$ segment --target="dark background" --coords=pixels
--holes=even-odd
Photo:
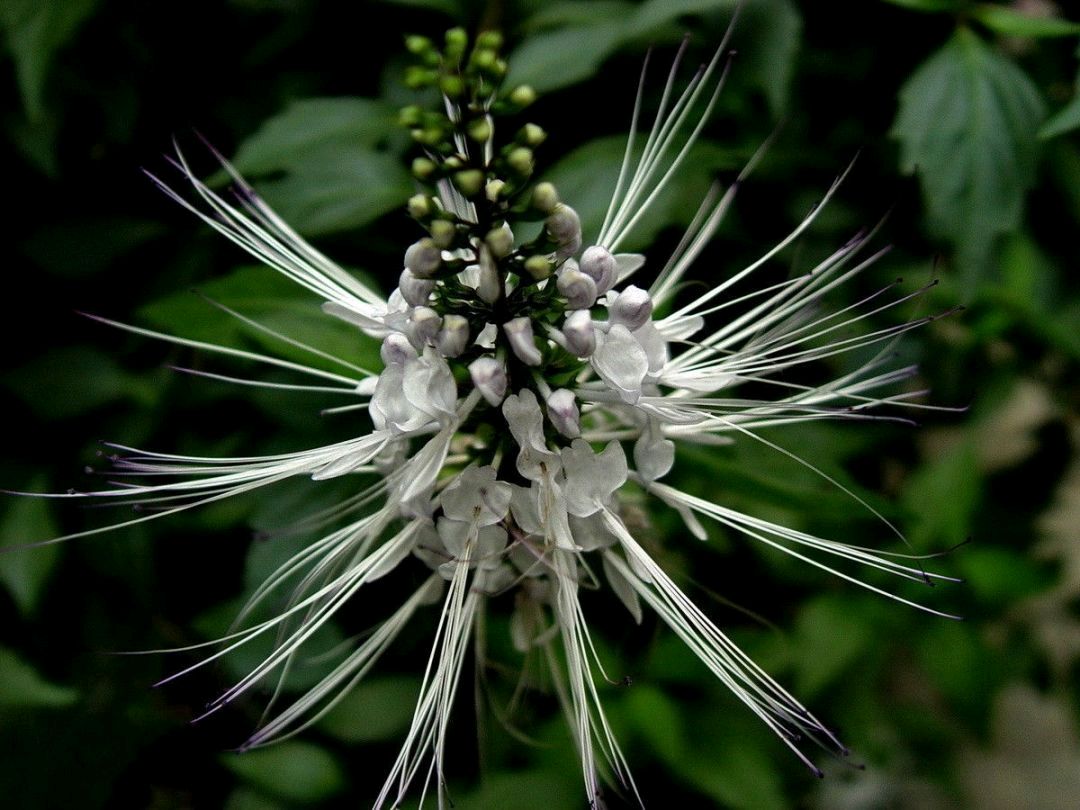
[[[696,271],[700,280],[726,277],[783,237],[857,153],[855,166],[834,204],[772,273],[808,265],[890,211],[879,240],[895,250],[832,301],[838,309],[900,276],[911,291],[935,277],[941,284],[906,312],[884,314],[865,329],[961,304],[968,308],[908,336],[900,359],[920,361],[928,402],[965,410],[916,413],[920,425],[815,424],[768,435],[850,485],[898,522],[921,553],[973,542],[935,562],[966,584],[901,593],[968,617],[958,624],[920,613],[718,533],[706,545],[674,534],[654,549],[685,588],[768,670],[843,734],[865,772],[819,757],[829,776],[818,783],[654,621],[635,629],[614,600],[586,600],[607,657],[635,683],[604,694],[646,799],[659,806],[788,807],[1065,807],[1080,790],[1076,673],[1080,649],[1080,465],[1076,460],[1080,302],[1076,296],[1080,197],[1080,110],[1075,93],[1077,30],[1042,3],[746,1],[731,78],[700,151],[649,221],[655,257],[671,248],[713,176],[728,180],[781,121],[780,135]],[[404,168],[409,138],[393,126],[394,109],[414,98],[401,84],[404,32],[438,35],[453,23],[504,29],[514,69],[543,93],[527,116],[549,131],[538,165],[589,222],[622,148],[644,49],[665,67],[683,32],[691,33],[689,65],[707,58],[729,22],[733,2],[389,2],[354,4],[276,0],[152,4],[95,0],[6,0],[0,7],[5,262],[2,487],[43,492],[93,486],[101,439],[175,452],[250,453],[311,446],[362,428],[317,417],[323,403],[305,394],[263,394],[174,374],[169,362],[234,372],[228,364],[114,331],[78,316],[77,310],[240,346],[258,340],[187,291],[194,286],[276,327],[362,359],[374,350],[321,319],[315,300],[248,266],[247,258],[154,190],[140,168],[168,177],[173,137],[208,176],[216,170],[196,132],[236,160],[285,217],[340,262],[391,286],[415,229],[400,207],[412,187]],[[153,682],[196,660],[191,654],[119,656],[110,651],[173,647],[214,637],[278,551],[252,534],[333,493],[299,486],[116,533],[0,556],[0,795],[10,807],[362,807],[375,795],[407,721],[427,641],[420,631],[331,720],[294,741],[243,756],[230,754],[259,719],[257,698],[192,727],[201,706],[246,670],[244,660],[206,669],[156,690]],[[679,456],[681,480],[708,480],[720,502],[799,528],[894,551],[879,522],[803,468],[758,446]],[[527,746],[491,722],[480,779],[473,711],[460,705],[453,795],[459,807],[582,807],[580,781],[569,735],[541,697],[523,724],[539,743]],[[109,514],[7,496],[0,503],[0,542],[14,546],[106,523]],[[364,608],[343,617],[339,640],[364,627]],[[661,67],[645,101],[656,106]],[[297,101],[365,96],[364,102]],[[372,597],[394,606],[393,590]]]

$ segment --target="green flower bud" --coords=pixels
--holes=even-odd
[[[405,38],[405,44],[408,51],[416,55],[421,55],[433,49],[433,44],[429,38],[421,35],[410,35]]]
[[[488,232],[484,239],[485,243],[491,251],[493,256],[500,259],[506,257],[513,251],[514,245],[514,237],[512,231],[507,227],[497,227]]]
[[[493,69],[498,59],[497,53],[493,50],[479,48],[473,51],[470,60],[471,64],[481,71],[489,71]]]
[[[417,219],[423,219],[427,217],[431,214],[432,207],[429,198],[423,194],[416,194],[409,198],[407,205],[408,212],[413,217]]]
[[[445,35],[445,55],[448,60],[455,62],[459,60],[463,56],[468,45],[468,36],[464,28],[457,27],[447,31]]]
[[[431,238],[435,245],[441,249],[448,249],[453,243],[456,236],[456,227],[452,222],[441,219],[436,219],[431,224],[429,228]]]
[[[439,128],[431,127],[413,129],[411,132],[413,139],[417,142],[427,146],[437,146],[443,139],[443,131]]]
[[[417,157],[412,162],[411,167],[413,175],[422,180],[425,180],[431,177],[435,172],[437,168],[436,164],[431,160],[425,157]]]
[[[491,124],[487,117],[471,121],[467,129],[469,137],[475,141],[482,143],[487,141],[492,137],[493,131]]]
[[[453,181],[456,187],[468,198],[474,197],[481,191],[484,181],[484,174],[481,170],[475,169],[469,169],[457,172],[453,176]]]
[[[521,128],[516,139],[530,147],[536,147],[543,143],[547,136],[546,133],[540,126],[530,123]]]
[[[528,258],[524,264],[524,269],[534,280],[539,281],[548,278],[552,273],[553,267],[552,263],[546,256],[540,255],[535,255]]]
[[[443,163],[444,168],[451,171],[462,168],[464,164],[460,158],[454,155],[451,155],[444,160]]]
[[[507,165],[515,172],[520,175],[527,175],[531,173],[533,169],[533,154],[532,150],[525,147],[518,147],[510,151],[506,158]]]
[[[483,48],[497,51],[501,49],[503,44],[503,36],[499,31],[489,30],[480,33],[477,38],[476,44],[478,48]]]
[[[559,203],[559,196],[557,190],[553,184],[549,182],[541,182],[534,187],[531,201],[534,208],[545,214],[551,214]]]
[[[464,95],[466,87],[463,79],[458,74],[445,74],[440,77],[439,82],[440,90],[448,97],[455,100],[460,98]]]
[[[506,186],[505,181],[496,178],[488,182],[485,187],[485,195],[488,200],[493,203],[497,202],[499,198]]]
[[[402,126],[409,127],[417,127],[421,123],[424,111],[420,106],[414,105],[410,105],[401,109],[399,113],[399,121]]]
[[[438,78],[437,73],[431,69],[416,65],[413,65],[406,68],[405,75],[405,85],[411,89],[422,89],[431,86]]]
[[[530,105],[535,102],[537,95],[534,89],[528,85],[520,85],[512,90],[509,96],[509,101],[516,106],[523,108]]]

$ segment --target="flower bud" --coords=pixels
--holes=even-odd
[[[558,389],[550,394],[546,401],[549,419],[558,432],[564,436],[571,439],[580,437],[580,414],[573,393],[567,389]]]
[[[433,280],[417,278],[407,267],[402,272],[399,278],[398,288],[406,302],[412,306],[421,306],[426,304],[437,283]]]
[[[532,149],[524,147],[518,147],[511,150],[506,159],[507,165],[516,173],[520,175],[526,175],[531,174],[534,165]]]
[[[471,379],[474,385],[488,403],[497,407],[505,398],[508,382],[505,370],[501,362],[490,356],[483,356],[473,361],[468,367]]]
[[[581,244],[581,231],[580,220],[575,210],[562,203],[558,203],[545,222],[546,231],[558,247],[556,253],[558,258],[565,259],[577,252]]]
[[[412,244],[406,251],[403,264],[418,278],[429,278],[438,270],[441,264],[441,253],[439,249],[431,239],[423,238]]]
[[[392,332],[384,338],[380,350],[380,356],[385,366],[396,364],[404,364],[407,360],[416,358],[418,354],[404,334],[397,332]]]
[[[553,267],[551,262],[546,256],[540,255],[535,255],[529,257],[524,263],[524,269],[533,280],[541,281],[547,278],[551,275]]]
[[[456,236],[456,229],[453,223],[446,220],[439,219],[432,222],[429,228],[432,241],[436,246],[442,249],[450,248]]]
[[[439,78],[439,85],[440,89],[444,95],[451,99],[459,99],[465,92],[466,87],[463,79],[459,75],[453,74],[445,74]]]
[[[502,328],[515,355],[526,365],[535,366],[541,364],[542,356],[535,344],[532,323],[528,317],[523,316],[511,320],[503,324]]]
[[[468,35],[464,28],[460,27],[456,27],[448,30],[445,34],[445,55],[449,61],[456,61],[463,55],[468,44]]]
[[[552,214],[559,203],[559,196],[556,188],[551,182],[541,182],[534,187],[531,201],[534,208],[545,214]]]
[[[422,180],[426,180],[433,175],[437,168],[436,164],[428,158],[424,157],[417,157],[412,162],[411,166],[413,175]]]
[[[566,298],[566,309],[571,310],[581,310],[590,308],[596,302],[597,290],[594,280],[576,268],[564,269],[560,272],[557,284],[558,293]]]
[[[486,245],[482,245],[479,254],[479,275],[477,287],[477,293],[481,300],[488,304],[494,304],[502,295],[502,284],[494,258]]]
[[[509,97],[510,102],[516,106],[521,107],[525,107],[530,105],[535,102],[537,96],[535,91],[530,85],[520,85],[512,90]]]
[[[485,196],[489,202],[496,203],[506,186],[505,181],[497,178],[488,182],[485,186]]]
[[[476,120],[470,123],[467,129],[469,137],[476,142],[481,143],[487,141],[492,137],[493,129],[489,120],[485,117]]]
[[[610,303],[608,308],[611,322],[615,324],[622,324],[632,331],[637,329],[648,321],[652,313],[653,303],[648,292],[632,284],[618,294],[614,301]]]
[[[517,140],[527,146],[534,148],[542,144],[546,140],[547,134],[540,126],[532,123],[528,123],[517,133]]]
[[[436,347],[442,356],[450,358],[459,356],[465,349],[468,343],[469,333],[468,322],[465,317],[454,314],[448,314],[443,319],[443,325],[436,338]]]
[[[424,36],[418,35],[410,35],[405,38],[405,44],[408,51],[415,55],[422,55],[433,47],[431,40]]]
[[[430,215],[431,211],[431,204],[429,198],[423,194],[416,194],[409,198],[407,205],[407,209],[410,215],[417,219],[423,219]]]
[[[594,245],[586,249],[582,255],[580,262],[580,267],[582,271],[596,282],[598,295],[608,291],[616,283],[618,270],[617,263],[613,255],[605,247]]]
[[[588,357],[595,351],[596,345],[595,329],[589,311],[585,309],[569,312],[563,325],[562,332],[565,339],[567,350],[578,357]]]
[[[501,32],[494,30],[487,30],[478,34],[476,44],[478,48],[485,48],[497,51],[501,49],[503,44],[503,38]]]
[[[490,230],[485,237],[485,243],[495,258],[503,258],[507,256],[512,252],[514,245],[514,235],[508,226],[504,225]]]
[[[456,172],[453,176],[453,180],[454,184],[462,194],[468,198],[475,197],[482,189],[484,182],[484,173],[478,169],[469,169]]]
[[[410,315],[407,330],[414,346],[421,347],[433,341],[441,327],[442,319],[435,310],[425,306],[416,306]]]

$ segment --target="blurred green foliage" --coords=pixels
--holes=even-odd
[[[1071,807],[1080,793],[1080,614],[1079,310],[1076,233],[1080,232],[1080,21],[1043,2],[745,0],[733,43],[738,52],[714,124],[636,238],[662,260],[715,176],[728,181],[783,120],[785,124],[696,275],[719,279],[777,242],[859,152],[838,199],[774,272],[804,268],[893,207],[882,235],[895,249],[833,303],[838,309],[903,274],[911,290],[936,277],[920,315],[964,303],[968,309],[909,335],[897,351],[921,367],[929,402],[956,410],[917,412],[921,425],[822,424],[770,433],[899,523],[918,553],[949,552],[927,564],[967,579],[963,586],[899,589],[901,595],[969,618],[962,625],[907,609],[716,530],[707,543],[665,534],[662,514],[650,549],[754,658],[839,729],[865,771],[829,762],[819,784],[673,639],[647,618],[639,628],[614,599],[588,602],[611,671],[634,681],[603,692],[646,797],[661,806],[876,808],[883,807]],[[361,29],[342,5],[314,0],[249,0],[190,4],[159,17],[149,4],[8,0],[0,5],[8,233],[3,486],[38,491],[92,486],[78,470],[97,463],[95,437],[183,452],[275,452],[349,435],[351,417],[318,417],[326,403],[301,393],[252,393],[161,368],[172,364],[228,374],[236,367],[218,358],[111,332],[73,315],[75,309],[259,351],[297,352],[187,291],[189,287],[264,324],[363,366],[375,364],[377,347],[318,311],[319,302],[259,267],[166,201],[137,172],[141,165],[168,180],[171,136],[207,175],[218,171],[192,128],[229,155],[287,220],[345,265],[390,286],[413,232],[401,206],[412,188],[393,111],[414,98],[400,83],[404,32],[435,34],[452,24],[502,27],[510,40],[513,77],[544,92],[529,114],[550,133],[539,166],[595,229],[618,166],[641,62],[650,45],[660,66],[689,31],[691,61],[706,58],[729,24],[735,0],[472,1],[408,0],[367,4]],[[191,727],[185,721],[247,667],[241,657],[152,691],[151,683],[195,661],[190,655],[117,656],[104,652],[197,644],[226,627],[239,600],[304,537],[255,536],[338,496],[331,488],[272,492],[122,533],[0,556],[0,793],[10,807],[272,808],[364,805],[374,794],[409,715],[428,636],[420,627],[379,671],[304,737],[258,753],[227,754],[256,723],[263,707],[253,700]],[[580,808],[577,760],[565,727],[541,700],[522,717],[477,719],[462,689],[453,795],[459,808]],[[870,514],[814,473],[761,445],[745,442],[680,457],[684,484],[754,514],[854,542],[906,552]],[[117,518],[8,496],[0,506],[0,544],[8,548]],[[364,629],[379,600],[359,605],[319,644],[326,651]],[[500,665],[517,665],[504,625],[491,624],[489,656]],[[286,688],[300,688],[320,671],[317,659],[294,672]],[[498,704],[517,682],[497,668],[491,701]],[[645,110],[655,106],[662,81],[647,90]]]

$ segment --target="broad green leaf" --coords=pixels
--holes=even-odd
[[[810,699],[840,676],[863,655],[873,642],[873,627],[864,615],[852,610],[852,600],[826,596],[817,598],[802,607],[796,620],[795,635],[798,652],[793,658],[796,678],[795,691],[801,698]]]
[[[390,106],[371,99],[347,98],[324,98],[296,101],[268,121],[239,148],[235,162],[239,171],[248,173],[269,205],[298,231],[307,234],[322,234],[360,227],[403,205],[414,185],[395,150],[386,148],[396,133],[395,114]]]
[[[973,595],[987,604],[1000,608],[1005,605],[1032,595],[1050,585],[1054,579],[1048,570],[1038,564],[1027,555],[1007,548],[983,547],[976,545],[956,554],[954,563]]]
[[[785,800],[780,775],[780,770],[789,764],[778,758],[783,746],[777,745],[774,751],[761,744],[768,739],[768,732],[748,710],[740,714],[733,714],[710,724],[701,743],[690,747],[678,766],[679,777],[717,802],[716,806],[741,810],[781,810],[791,805]],[[731,712],[740,712],[732,707]]]
[[[60,708],[72,705],[78,700],[78,694],[76,690],[50,683],[42,678],[33,667],[25,662],[12,650],[0,646],[0,709],[9,708]]]
[[[930,13],[947,12],[955,11],[959,9],[961,0],[884,0],[884,2],[913,10]]]
[[[20,248],[36,262],[52,273],[70,279],[84,278],[105,271],[119,258],[135,250],[168,231],[162,223],[125,217],[91,217],[85,214],[75,221],[44,225],[30,234]]]
[[[453,17],[459,20],[463,15],[463,4],[457,0],[381,0],[381,2],[391,5],[397,5],[407,7],[423,8],[444,13]]]
[[[1080,24],[1058,17],[1027,14],[1006,6],[983,3],[975,6],[971,11],[971,16],[996,33],[1009,36],[1040,38],[1049,37],[1074,36],[1080,33]]]
[[[235,754],[222,755],[221,762],[243,780],[273,796],[295,802],[308,803],[322,801],[342,792],[346,785],[345,773],[338,761],[327,751],[310,743],[287,741],[271,747]]]
[[[289,170],[302,160],[304,152],[329,147],[345,150],[374,149],[397,131],[396,112],[392,106],[378,100],[354,97],[301,99],[291,102],[284,110],[263,123],[258,130],[241,144],[232,163],[242,173],[256,175]]]
[[[245,267],[199,286],[199,296],[186,291],[172,294],[142,308],[138,315],[156,329],[189,338],[217,344],[244,348],[247,341],[253,341],[260,352],[347,375],[355,372],[286,343],[246,324],[209,303],[206,299],[218,302],[267,327],[341,359],[365,367],[378,362],[378,344],[350,325],[323,313],[317,297],[267,267]],[[213,362],[224,364],[227,374],[230,363],[236,369],[236,361],[217,357]],[[304,379],[296,382],[318,382]]]
[[[944,47],[929,58],[902,87],[900,108],[892,133],[900,141],[902,170],[919,174],[931,230],[955,244],[962,265],[973,275],[986,260],[996,235],[1016,229],[1021,219],[1025,191],[1034,183],[1038,129],[1045,108],[1037,89],[1026,74],[967,29],[960,29]]]
[[[44,591],[44,587],[59,557],[60,549],[55,545],[29,549],[18,549],[19,546],[56,537],[60,533],[53,518],[49,501],[43,498],[21,497],[9,497],[6,510],[0,522],[0,549],[11,550],[6,553],[0,552],[0,582],[4,583],[23,616],[34,612]],[[27,489],[32,492],[45,491],[44,479],[38,478]]]
[[[1080,92],[1077,92],[1073,99],[1060,110],[1051,116],[1039,131],[1039,137],[1044,140],[1053,138],[1080,128]],[[1077,86],[1080,87],[1080,81]]]
[[[548,31],[532,36],[512,52],[508,59],[510,70],[507,79],[507,86],[527,84],[539,92],[546,92],[580,82],[594,75],[600,66],[620,45],[623,37],[623,28],[618,19],[606,19],[598,14],[594,23],[580,27],[569,27]]]
[[[461,796],[454,796],[456,806],[473,810],[557,810],[576,810],[583,805],[580,777],[568,769],[545,768],[523,771],[493,771],[485,777],[477,790]]]
[[[629,721],[635,729],[640,739],[662,760],[670,765],[676,765],[685,752],[686,740],[678,705],[662,691],[644,683],[636,683],[627,690],[624,707]]]
[[[44,88],[52,62],[59,50],[70,41],[79,28],[93,12],[98,0],[4,0],[0,5],[0,24],[15,62],[16,77],[27,119],[39,121],[45,113]]]
[[[973,517],[981,495],[981,479],[978,472],[976,452],[967,442],[957,447],[944,447],[934,453],[907,481],[902,500],[912,516],[907,525],[911,542],[917,548],[923,549],[948,547],[962,541],[970,535]]]
[[[8,374],[6,384],[33,411],[44,418],[54,420],[66,419],[121,400],[132,400],[143,406],[150,406],[156,398],[155,386],[150,379],[127,373],[107,355],[95,349],[72,346],[52,349]]]
[[[681,33],[685,18],[707,16],[713,14],[730,15],[739,4],[734,0],[649,0],[637,7],[613,0],[598,3],[567,2],[545,7],[526,22],[525,30],[542,31],[528,38],[510,57],[510,84],[526,83],[541,91],[548,91],[578,83],[592,76],[609,56],[629,42],[651,42]],[[761,89],[775,114],[784,110],[799,41],[801,19],[797,7],[789,0],[752,0],[745,4],[744,17],[735,32],[743,53],[739,63],[752,84]]]
[[[395,738],[406,731],[412,718],[420,690],[420,681],[418,677],[401,676],[397,677],[365,678],[344,697],[319,723],[319,728],[331,736],[349,743],[370,742]]]
[[[626,0],[564,0],[563,2],[545,3],[521,25],[522,32],[531,35],[545,29],[596,24],[601,20],[613,21],[621,18],[625,19],[634,14],[637,8],[635,4]]]

